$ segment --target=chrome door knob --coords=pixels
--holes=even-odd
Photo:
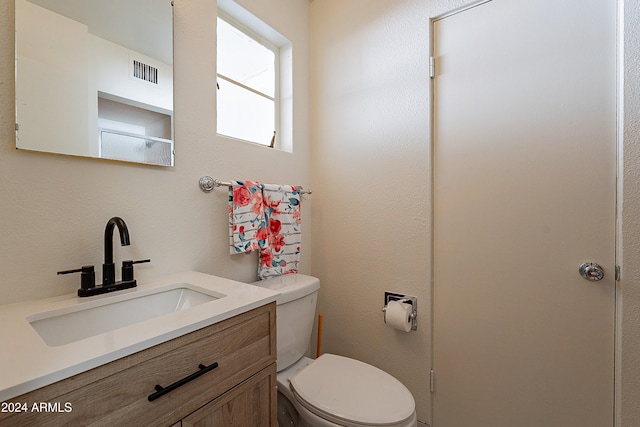
[[[604,275],[604,271],[602,267],[595,263],[584,263],[580,265],[579,270],[581,276],[587,280],[592,281],[599,281],[603,279]]]

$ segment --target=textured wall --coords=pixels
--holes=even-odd
[[[256,255],[228,255],[226,189],[219,189],[209,195],[201,192],[197,184],[200,176],[209,175],[223,180],[250,179],[310,186],[309,157],[308,73],[309,3],[301,0],[273,0],[269,9],[260,0],[241,0],[243,4],[294,43],[294,153],[288,153],[217,137],[215,122],[216,95],[215,60],[215,28],[216,2],[206,0],[175,0],[175,112],[176,166],[171,169],[15,150],[14,130],[14,47],[13,0],[1,0],[0,6],[0,201],[0,304],[74,292],[80,283],[78,275],[56,276],[56,271],[92,264],[99,266],[103,261],[103,234],[107,219],[116,215],[125,218],[131,234],[131,247],[114,246],[116,260],[150,258],[152,263],[136,266],[137,278],[144,278],[182,270],[193,269],[243,281],[256,280]],[[303,248],[302,269],[309,273],[311,260],[311,196],[303,205]]]
[[[349,0],[320,0],[312,2],[312,134],[314,209],[312,213],[314,226],[314,274],[320,277],[319,311],[323,312],[323,350],[357,358],[389,372],[405,384],[415,396],[420,421],[427,421],[429,412],[430,320],[430,233],[431,221],[429,172],[429,80],[428,76],[429,38],[429,4],[423,1]],[[382,311],[385,291],[394,291],[417,296],[419,311],[417,332],[403,333],[384,326]]]
[[[618,426],[629,427],[640,425],[640,34],[637,29],[640,28],[640,1],[624,1],[623,44],[624,49],[623,90],[623,113],[622,152],[623,150],[622,173],[621,251],[622,277],[619,285],[618,324],[619,322],[617,379],[619,396],[617,412],[620,416],[618,420]]]

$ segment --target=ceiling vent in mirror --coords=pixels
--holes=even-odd
[[[155,84],[158,84],[158,69],[152,66],[148,65],[136,60],[133,60],[133,77]]]

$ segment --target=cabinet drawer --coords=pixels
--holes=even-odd
[[[233,426],[277,426],[276,364],[275,363],[216,399],[182,420],[182,427]]]
[[[72,411],[64,413],[41,413],[27,412],[4,419],[0,417],[0,425],[79,425],[169,425],[200,407],[274,362],[276,358],[275,337],[275,302],[102,366],[11,400],[17,402],[60,402],[63,408],[67,401],[72,405]],[[207,366],[217,362],[217,367],[151,402],[147,398],[155,392],[155,385],[166,387],[198,371],[200,363]]]

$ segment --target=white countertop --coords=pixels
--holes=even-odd
[[[92,297],[80,298],[73,294],[39,300],[0,306],[0,403],[25,393],[129,355],[274,301],[278,293],[267,289],[197,272],[189,271],[138,282],[138,287]],[[219,294],[224,294],[224,297],[183,310],[137,323],[108,332],[59,346],[48,346],[28,321],[27,317],[47,311],[77,307],[82,304],[116,298],[122,298],[122,294],[143,293],[151,289],[161,288],[183,282]]]

